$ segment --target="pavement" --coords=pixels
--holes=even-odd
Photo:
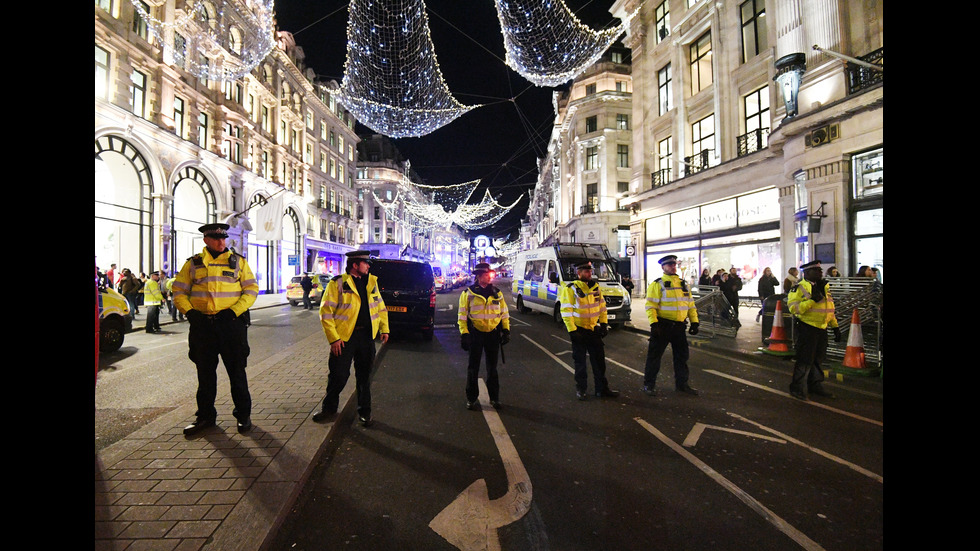
[[[295,502],[332,436],[354,418],[354,385],[350,383],[341,395],[341,411],[333,422],[315,423],[310,417],[321,405],[328,370],[322,334],[317,333],[248,368],[254,429],[244,434],[237,433],[229,389],[220,385],[216,402],[219,425],[192,437],[185,437],[181,429],[194,420],[196,405],[192,396],[183,404],[95,454],[95,550],[259,551],[270,542]],[[690,338],[691,347],[727,356],[760,359],[791,374],[793,363],[760,354],[761,328],[755,320],[756,308],[742,306],[740,313],[741,328],[735,337]],[[642,297],[632,300],[631,320],[624,329],[649,334]],[[287,305],[285,293],[260,295],[252,310]],[[881,393],[881,379],[861,377],[860,383]],[[145,328],[145,306],[134,322],[134,332]],[[160,325],[173,323],[164,306]],[[383,360],[386,347],[381,345],[375,363]]]

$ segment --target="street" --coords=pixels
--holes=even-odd
[[[860,385],[829,384],[837,398],[800,402],[786,393],[793,363],[768,357],[734,358],[692,345],[691,382],[702,394],[695,398],[674,391],[670,356],[666,354],[654,398],[639,393],[648,337],[630,330],[613,330],[605,341],[610,386],[623,392],[618,398],[575,400],[568,334],[547,315],[515,313],[511,300],[512,337],[500,369],[502,409],[489,408],[484,388],[481,412],[464,409],[465,359],[455,326],[457,291],[438,296],[435,339],[427,344],[412,336],[394,336],[373,378],[374,427],[349,426],[332,442],[270,547],[277,550],[352,548],[367,549],[879,549],[883,547],[883,396]],[[509,298],[509,281],[499,282]]]

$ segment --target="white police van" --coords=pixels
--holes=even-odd
[[[560,311],[560,287],[577,279],[576,265],[589,260],[593,266],[593,278],[597,280],[606,303],[609,325],[620,326],[631,318],[631,296],[622,285],[620,278],[615,269],[616,262],[604,244],[576,243],[559,243],[551,246],[518,252],[513,264],[512,294],[518,311],[524,313],[535,311],[552,315],[556,322],[562,323]]]

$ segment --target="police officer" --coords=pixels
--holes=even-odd
[[[790,388],[791,395],[801,400],[808,400],[807,394],[830,398],[834,395],[822,387],[824,376],[820,365],[825,357],[828,344],[827,326],[832,327],[836,342],[841,341],[841,333],[835,315],[834,303],[829,291],[829,284],[824,278],[820,261],[813,261],[800,266],[804,277],[790,290],[787,300],[788,308],[796,320],[796,335],[795,366]]]
[[[609,389],[605,375],[606,367],[605,363],[603,338],[608,332],[606,303],[598,283],[592,279],[593,265],[587,261],[576,265],[577,279],[562,287],[560,297],[560,312],[572,342],[572,354],[574,365],[574,376],[577,398],[584,401],[587,397],[588,373],[586,363],[586,354],[588,354],[592,367],[596,397],[617,397],[620,391]]]
[[[486,382],[490,403],[495,409],[500,409],[497,361],[501,345],[508,343],[510,339],[509,311],[502,292],[491,283],[494,274],[488,263],[480,263],[475,266],[473,271],[476,281],[462,292],[459,299],[458,324],[461,335],[461,345],[464,350],[469,352],[465,392],[467,409],[475,409],[479,392],[477,380],[482,357],[486,355]]]
[[[161,285],[159,272],[153,270],[142,291],[144,295],[144,303],[147,307],[147,317],[145,327],[146,333],[157,333],[161,331],[161,327],[159,321],[161,305],[164,303],[164,295]]]
[[[313,415],[313,420],[317,422],[324,421],[336,414],[339,404],[339,395],[348,382],[352,361],[354,366],[357,400],[357,410],[361,424],[366,427],[372,425],[371,410],[370,374],[376,352],[374,340],[380,331],[382,344],[388,341],[388,314],[377,283],[377,277],[368,273],[371,265],[369,251],[360,250],[347,253],[346,273],[333,277],[321,296],[320,313],[322,327],[331,347],[327,387],[321,410]]]
[[[652,327],[644,373],[644,384],[640,390],[650,397],[656,395],[655,385],[661,366],[662,357],[669,343],[672,349],[675,385],[677,391],[697,396],[699,392],[688,384],[689,370],[687,362],[689,357],[689,346],[685,332],[688,319],[691,323],[689,333],[694,336],[700,331],[696,307],[686,282],[677,275],[677,256],[667,255],[659,260],[664,275],[649,284],[646,293],[645,311]]]
[[[214,405],[217,389],[216,367],[220,355],[229,377],[238,431],[245,432],[253,428],[250,417],[251,402],[246,373],[247,358],[250,352],[247,338],[248,310],[255,302],[259,289],[257,281],[244,257],[225,247],[228,224],[215,223],[201,226],[205,247],[203,251],[187,260],[175,278],[172,288],[174,304],[190,323],[188,341],[190,358],[197,366],[198,380],[196,421],[184,429],[184,435],[192,435],[214,425],[217,413]]]

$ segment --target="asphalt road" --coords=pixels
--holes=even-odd
[[[505,347],[506,363],[500,366],[502,408],[464,409],[465,360],[455,325],[457,291],[438,296],[436,337],[428,344],[413,336],[394,337],[372,383],[374,427],[351,426],[334,440],[272,544],[273,550],[356,549],[498,549],[511,550],[754,549],[879,549],[883,547],[883,436],[882,397],[835,385],[836,399],[802,403],[786,394],[788,366],[775,360],[735,358],[693,347],[691,384],[702,391],[700,398],[673,392],[671,359],[665,356],[656,398],[640,393],[647,337],[627,330],[612,331],[605,341],[610,386],[622,391],[620,398],[575,400],[570,347],[564,328],[542,314],[512,314],[512,342]]]

